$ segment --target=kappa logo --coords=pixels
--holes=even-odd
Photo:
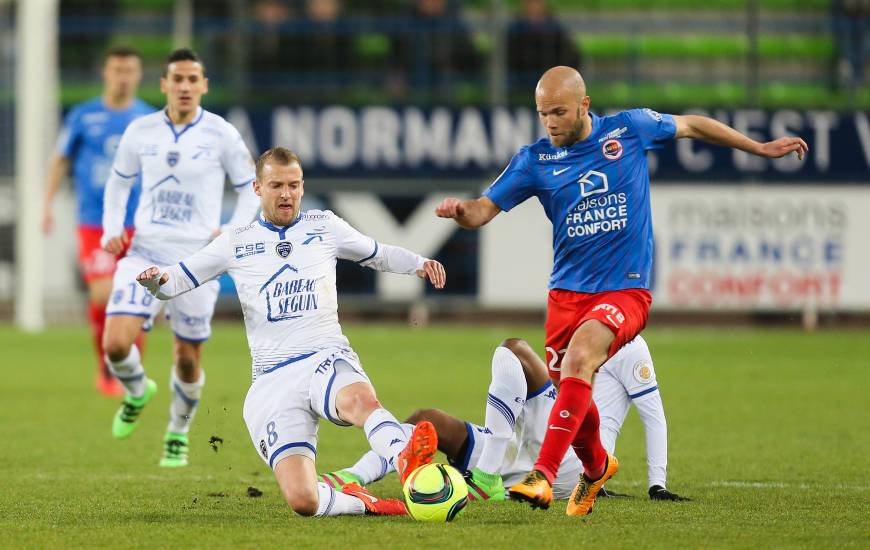
[[[593,170],[589,170],[577,180],[581,187],[581,196],[584,197],[597,194],[602,194],[608,192],[609,186],[607,175],[601,172]]]
[[[293,248],[292,243],[288,242],[279,242],[276,246],[276,252],[280,257],[285,258],[289,256],[292,252]]]
[[[618,160],[623,155],[624,149],[622,143],[617,139],[611,139],[606,141],[605,141],[602,147],[602,153],[605,158],[609,160]]]
[[[179,161],[180,157],[180,153],[177,151],[169,151],[166,158],[167,164],[171,167],[176,166]]]

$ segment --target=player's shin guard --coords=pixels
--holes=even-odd
[[[145,392],[145,370],[141,363],[139,351],[135,343],[131,348],[130,352],[127,357],[119,361],[113,362],[106,356],[106,361],[112,374],[121,382],[130,396],[134,398],[139,398],[143,396]]]
[[[319,517],[343,515],[361,515],[365,513],[366,507],[360,498],[344,494],[339,490],[334,489],[322,482],[318,482],[317,485],[319,502],[315,516]]]
[[[380,408],[372,412],[365,422],[363,427],[364,431],[373,451],[395,466],[399,454],[407,445],[408,437],[398,420],[386,409]]]
[[[177,376],[175,367],[171,368],[170,382],[171,398],[169,410],[169,422],[166,431],[182,434],[188,433],[200,398],[205,381],[205,371],[201,370],[199,380],[192,382],[184,382]]]
[[[596,404],[592,401],[572,443],[573,450],[583,464],[587,476],[593,479],[597,479],[603,474],[607,458],[607,453],[601,442],[599,430],[600,424],[599,414]]]
[[[513,352],[504,347],[497,347],[492,358],[492,377],[488,392],[485,416],[485,426],[490,432],[485,439],[481,456],[475,466],[485,473],[492,474],[499,474],[507,446],[514,433],[516,418],[522,410],[527,391],[527,386],[520,361]]]
[[[574,439],[591,402],[592,387],[589,383],[577,378],[569,377],[561,381],[559,393],[551,411],[548,421],[548,426],[537,461],[533,468],[542,472],[551,484],[555,478],[560,464],[571,443]]]

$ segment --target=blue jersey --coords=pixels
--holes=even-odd
[[[116,110],[105,106],[102,99],[98,97],[78,105],[71,109],[65,118],[62,131],[58,139],[57,153],[71,161],[71,168],[78,205],[79,225],[101,227],[102,223],[104,189],[119,141],[129,123],[136,118],[154,111],[152,107],[137,99],[125,110]],[[126,226],[133,226],[133,216],[138,200],[140,186],[136,185],[131,192],[127,207]]]
[[[592,124],[591,134],[585,139],[565,148],[554,147],[546,138],[521,148],[504,171],[483,194],[505,212],[534,195],[538,198],[553,226],[554,266],[548,287],[579,292],[594,293],[632,288],[649,288],[653,243],[649,190],[649,176],[646,151],[660,146],[660,142],[674,137],[676,129],[673,117],[647,109],[635,109],[602,118],[590,113]]]

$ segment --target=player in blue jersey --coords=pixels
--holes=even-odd
[[[715,120],[704,116],[675,116],[644,109],[627,110],[605,118],[590,113],[590,102],[582,76],[572,67],[553,67],[542,76],[535,91],[536,109],[549,137],[521,148],[501,175],[479,198],[464,201],[446,197],[435,210],[437,216],[454,219],[460,226],[471,229],[479,227],[531,197],[537,196],[553,226],[554,265],[549,285],[546,343],[550,376],[560,384],[560,392],[549,419],[547,432],[533,470],[509,491],[512,498],[530,502],[533,507],[548,508],[552,498],[552,483],[568,445],[573,446],[585,469],[568,503],[567,515],[585,515],[591,512],[597,492],[618,469],[618,462],[604,450],[600,440],[598,411],[592,399],[592,379],[599,367],[644,328],[651,300],[649,286],[653,241],[646,153],[668,139],[693,138],[774,159],[795,152],[801,160],[809,148],[799,137],[784,137],[765,143],[758,142]]]
[[[54,224],[53,205],[54,199],[64,177],[71,171],[77,201],[79,252],[78,256],[81,274],[88,287],[89,304],[88,308],[97,362],[97,388],[103,394],[115,397],[123,395],[123,388],[106,367],[102,346],[102,337],[105,320],[105,310],[111,289],[113,275],[118,257],[100,248],[102,224],[104,188],[119,140],[127,126],[135,118],[155,111],[152,107],[135,97],[142,74],[141,61],[137,51],[127,47],[114,47],[106,53],[102,69],[103,89],[102,95],[77,105],[71,109],[65,118],[55,153],[49,166],[45,192],[42,225],[45,233],[52,232]],[[127,207],[126,228],[132,232],[133,216],[138,198],[138,188],[131,194]]]

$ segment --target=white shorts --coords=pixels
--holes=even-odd
[[[191,291],[166,302],[156,299],[143,287],[136,282],[136,275],[155,264],[151,261],[141,257],[128,255],[119,261],[113,279],[113,288],[106,309],[106,316],[126,315],[144,318],[143,330],[150,330],[156,317],[164,307],[173,332],[179,339],[192,342],[202,342],[207,340],[212,332],[210,324],[219,292],[219,285],[217,281],[210,281]]]
[[[500,471],[505,487],[509,487],[519,482],[532,470],[541,447],[546,430],[550,412],[556,397],[556,390],[549,380],[544,386],[528,394],[522,410],[517,417],[513,435],[508,445]],[[561,499],[568,498],[576,485],[583,470],[582,464],[570,447],[561,463],[553,487],[554,498]],[[467,422],[468,441],[465,454],[460,461],[452,464],[463,472],[473,468],[480,459],[485,439],[490,433],[485,427]]]
[[[316,453],[319,418],[323,418],[341,426],[351,425],[339,418],[335,402],[338,392],[347,385],[359,382],[371,383],[359,363],[357,355],[350,348],[332,348],[309,354],[304,354],[279,369],[260,375],[250,386],[245,400],[243,414],[253,445],[264,461],[272,468],[282,459],[290,455],[304,455],[314,460]]]

